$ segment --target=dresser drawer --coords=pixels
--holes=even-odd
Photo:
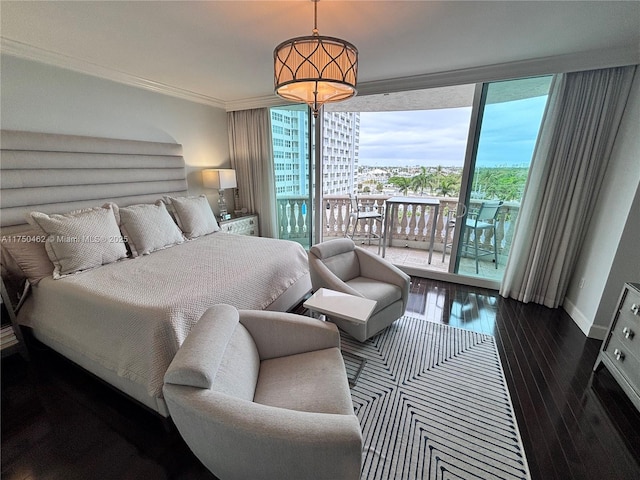
[[[636,407],[640,410],[640,283],[626,283],[619,298],[607,336],[604,341],[594,367],[595,373],[601,365],[605,365]]]
[[[640,359],[640,323],[637,319],[638,317],[634,318],[630,315],[623,315],[621,311],[612,333],[612,336],[618,339],[627,350]]]
[[[618,337],[611,337],[611,338],[604,352],[603,352],[618,369],[627,379],[631,385],[638,389],[640,385],[640,361]]]
[[[241,217],[221,222],[220,226],[222,231],[233,234],[251,236],[259,236],[259,228],[257,215],[250,215],[252,216]]]
[[[640,294],[633,289],[627,289],[621,306],[617,314],[617,318],[613,326],[612,335],[617,336],[625,346],[629,350],[637,357],[640,358]]]

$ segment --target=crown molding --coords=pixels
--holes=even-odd
[[[595,69],[627,65],[640,64],[640,50],[632,47],[614,48],[554,56],[455,70],[366,82],[359,82],[357,88],[359,96],[416,90],[486,82]],[[226,110],[230,111],[286,105],[292,103],[273,95],[226,102]]]
[[[474,83],[478,83],[528,77],[613,67],[640,64],[640,49],[632,47],[614,48],[531,59],[506,63],[412,76],[359,83],[357,87],[359,95],[369,95],[449,86]]]
[[[123,84],[202,104],[224,109],[226,103],[219,99],[158,82],[83,60],[50,51],[0,36],[0,48],[2,53],[47,64],[52,66],[66,69]]]
[[[358,95],[369,95],[484,82],[593,69],[635,64],[640,64],[640,50],[633,47],[624,47],[554,56],[448,71],[358,83]],[[183,89],[115,70],[110,68],[36,47],[0,36],[0,48],[2,53],[39,62],[166,95],[231,111],[287,105],[292,103],[273,94],[263,96],[227,101]]]
[[[286,105],[292,105],[297,103],[283,99],[274,94],[229,101],[225,103],[226,110],[227,112],[260,108],[281,106]]]

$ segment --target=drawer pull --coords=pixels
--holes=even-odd
[[[622,331],[623,334],[626,339],[631,339],[634,337],[635,333],[628,327],[624,327]]]
[[[639,315],[640,313],[640,304],[632,304],[631,308],[631,312],[635,315]]]
[[[618,349],[614,349],[614,351],[613,353],[617,361],[623,361],[625,357],[624,353]]]

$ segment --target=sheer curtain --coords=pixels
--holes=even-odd
[[[500,293],[524,302],[532,302],[555,308],[562,304],[578,254],[586,233],[592,210],[597,201],[600,187],[632,83],[635,66],[562,74],[554,79],[537,145],[534,153],[529,176]]]
[[[277,221],[274,168],[272,156],[270,113],[268,108],[230,112],[228,114],[228,129],[231,163],[237,174],[238,191],[241,206],[259,215],[260,232],[263,237],[277,237]]]

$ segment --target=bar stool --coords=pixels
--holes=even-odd
[[[360,206],[356,195],[349,194],[351,208],[349,216],[349,223],[345,231],[345,236],[354,240],[356,230],[358,221],[363,220],[368,221],[368,231],[365,238],[371,246],[371,238],[377,238],[378,242],[378,254],[380,254],[382,235],[383,215],[375,211],[363,211]],[[374,222],[379,222],[378,224],[376,233],[373,232],[373,226]],[[353,223],[353,231],[349,235],[349,229]]]

